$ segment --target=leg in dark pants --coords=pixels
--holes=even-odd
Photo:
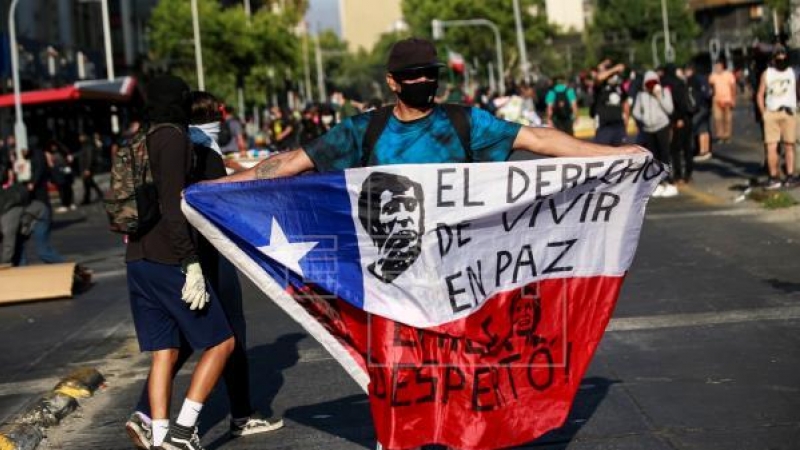
[[[656,159],[665,164],[671,167],[672,165],[670,150],[670,127],[667,126],[662,129],[652,133],[645,133],[646,148],[652,151]],[[665,181],[672,183],[673,178],[671,173]]]
[[[103,192],[99,187],[91,174],[90,175],[82,177],[83,185],[83,204],[89,204],[91,201],[91,193],[94,192],[97,194],[98,199],[103,200]]]
[[[690,180],[693,168],[693,157],[691,147],[691,138],[692,134],[690,125],[688,121],[684,121],[684,126],[680,128],[673,127],[672,140],[670,146],[671,158],[673,165],[673,175],[675,180],[688,182]]]

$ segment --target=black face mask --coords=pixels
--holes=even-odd
[[[438,81],[434,80],[432,81],[426,81],[415,83],[400,83],[401,90],[397,95],[401,101],[412,108],[423,109],[429,108],[433,105],[438,87]]]
[[[789,62],[787,58],[782,58],[780,59],[776,59],[775,62],[775,67],[780,71],[786,70],[789,66]]]

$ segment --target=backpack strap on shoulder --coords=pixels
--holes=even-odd
[[[440,105],[444,110],[448,118],[456,131],[460,142],[464,150],[466,158],[466,162],[474,162],[474,159],[471,147],[471,108],[463,105],[446,103]]]
[[[392,114],[394,105],[388,105],[369,112],[369,121],[362,143],[362,155],[360,167],[368,167],[375,145],[383,132]]]

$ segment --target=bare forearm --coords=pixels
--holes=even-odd
[[[601,156],[635,153],[641,150],[634,146],[611,147],[577,139],[565,133],[553,128],[544,128],[522,127],[514,143],[514,148],[552,157],[578,157]]]
[[[220,178],[212,182],[219,183],[249,181],[259,179],[270,179],[296,175],[305,171],[313,169],[313,163],[302,149],[298,149],[275,155],[261,162],[257,165],[253,167],[226,177]]]

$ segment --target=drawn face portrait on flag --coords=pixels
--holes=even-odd
[[[368,266],[369,272],[384,283],[391,283],[416,261],[421,251],[421,239],[424,232],[424,220],[423,193],[421,185],[404,176],[380,172],[374,172],[364,180],[359,198],[359,218],[362,225],[369,234],[373,243],[378,248],[378,259]]]
[[[538,325],[541,319],[541,301],[538,294],[538,288],[534,282],[523,287],[511,300],[510,312],[511,322],[513,329],[513,334],[519,336],[526,336],[532,334]]]

